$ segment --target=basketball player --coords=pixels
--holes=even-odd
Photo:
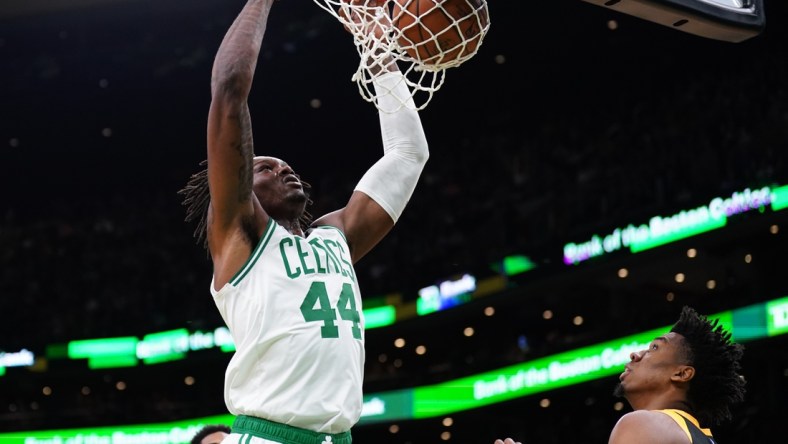
[[[745,381],[739,373],[743,347],[731,341],[731,335],[718,324],[718,319],[712,322],[689,307],[684,307],[678,320],[668,333],[653,340],[647,349],[630,355],[631,362],[626,365],[615,391],[616,395],[626,398],[634,411],[623,415],[612,430],[609,440],[610,444],[639,442],[637,443],[686,444],[714,443],[711,431],[701,425],[716,424],[731,418],[730,406],[743,400]]]
[[[231,432],[230,427],[222,424],[211,424],[203,427],[194,435],[189,444],[220,444]]]
[[[743,347],[731,341],[731,335],[719,325],[718,320],[710,321],[690,307],[684,307],[678,320],[667,334],[654,339],[647,349],[630,354],[631,362],[627,364],[614,393],[618,396],[626,398],[634,411],[622,416],[613,429],[609,438],[609,444],[688,444],[714,444],[711,431],[700,424],[718,423],[731,418],[730,406],[744,399],[744,379],[739,373]],[[494,444],[517,444],[507,437],[506,441],[496,440]]]
[[[345,206],[309,223],[307,183],[302,182],[290,164],[278,158],[254,155],[248,98],[269,14],[276,0],[248,0],[222,41],[215,58],[211,83],[212,99],[208,116],[207,171],[195,174],[184,189],[187,220],[199,220],[196,235],[206,243],[214,267],[210,292],[232,335],[236,349],[225,374],[225,403],[236,419],[224,444],[301,443],[350,444],[352,427],[361,415],[364,354],[364,324],[359,286],[353,266],[392,229],[413,192],[428,157],[427,141],[408,88],[394,62],[381,69],[376,85],[382,106],[398,111],[379,114],[385,155],[364,174]],[[369,32],[380,32],[379,26],[369,26]]]

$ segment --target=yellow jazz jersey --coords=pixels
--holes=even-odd
[[[358,420],[361,414],[364,355],[364,322],[359,289],[344,234],[336,228],[328,226],[313,228],[305,238],[290,233],[271,219],[260,241],[243,267],[218,293],[211,282],[211,290],[216,304],[232,335],[236,348],[225,374],[225,403],[232,414],[253,416],[322,433],[339,433],[349,430]]]
[[[700,427],[698,420],[687,412],[682,410],[672,409],[656,410],[671,417],[682,429],[687,436],[691,444],[717,444],[714,440],[710,429]]]

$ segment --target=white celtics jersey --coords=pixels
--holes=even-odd
[[[217,306],[233,337],[236,349],[225,374],[225,403],[232,414],[253,416],[322,433],[338,433],[347,431],[357,422],[361,414],[364,355],[364,325],[359,288],[344,235],[337,228],[325,226],[312,229],[306,238],[291,234],[271,218],[263,235],[246,263],[233,279],[217,292],[211,282],[211,291]]]

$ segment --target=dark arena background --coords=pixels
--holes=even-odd
[[[747,383],[746,401],[733,410],[733,420],[713,428],[720,444],[786,441],[783,423],[788,416],[788,170],[788,4],[782,0],[765,1],[766,25],[760,35],[735,43],[704,38],[578,0],[489,0],[491,28],[475,57],[446,73],[446,82],[421,114],[432,154],[411,203],[390,235],[356,266],[369,324],[366,332],[365,413],[353,433],[357,443],[488,443],[508,435],[524,443],[601,443],[629,406],[611,394],[629,351],[673,323],[684,305],[723,319],[746,349],[743,370]],[[208,291],[212,264],[194,239],[177,192],[204,157],[211,63],[221,39],[243,4],[242,0],[19,0],[0,3],[0,442],[32,444],[158,444],[187,442],[198,423],[229,421],[221,388],[233,345]],[[350,79],[359,61],[350,34],[311,0],[281,0],[274,5],[250,101],[257,153],[284,157],[313,187],[314,215],[341,207],[365,170],[381,155],[377,114]]]

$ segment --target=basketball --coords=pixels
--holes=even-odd
[[[475,54],[489,26],[489,16],[486,0],[396,0],[392,12],[392,22],[397,34],[396,40],[401,50],[427,68],[440,69],[459,65]]]

